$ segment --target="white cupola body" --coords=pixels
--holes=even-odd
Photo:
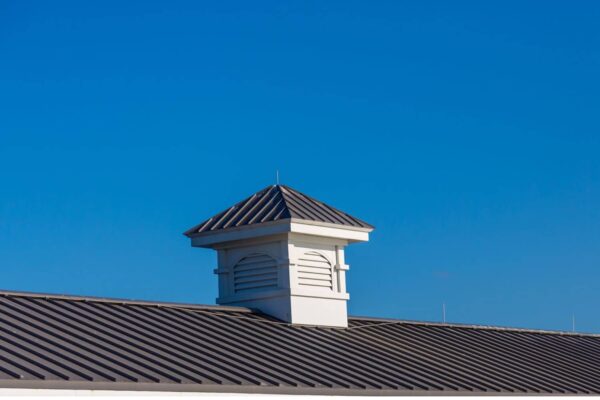
[[[292,324],[338,327],[347,327],[347,302],[349,298],[346,288],[346,273],[350,267],[345,263],[344,250],[349,243],[367,241],[373,226],[286,186],[273,184],[184,233],[191,238],[192,246],[216,249],[218,253],[218,266],[214,271],[219,277],[219,293],[217,304],[250,307]]]

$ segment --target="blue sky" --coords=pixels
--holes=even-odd
[[[277,168],[283,182],[376,225],[370,242],[348,248],[350,304],[351,314],[438,321],[445,301],[448,321],[567,330],[575,313],[577,330],[600,332],[600,28],[600,5],[596,2],[506,1],[490,2],[402,1],[192,2],[56,2],[0,1],[0,289],[213,304],[216,295],[215,256],[210,250],[193,249],[181,232],[233,203],[274,182]]]

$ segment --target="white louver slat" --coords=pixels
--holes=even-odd
[[[233,268],[234,282],[234,291],[237,293],[258,290],[263,290],[269,288],[276,288],[278,279],[277,274],[277,264],[275,260],[266,254],[252,254],[239,261]]]
[[[301,286],[312,287],[321,290],[325,290],[329,291],[333,290],[332,279],[332,266],[326,258],[317,252],[307,252],[300,257],[298,262],[297,269],[298,284]]]

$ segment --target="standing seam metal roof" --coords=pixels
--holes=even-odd
[[[188,237],[196,234],[243,226],[289,219],[293,218],[302,220],[326,223],[361,228],[374,229],[371,225],[333,207],[284,185],[272,185],[260,191],[185,232]]]
[[[216,307],[0,292],[0,387],[65,388],[278,393],[371,394],[463,393],[600,394],[600,337],[591,335],[361,318],[349,318],[349,328],[298,327],[286,324],[249,309],[233,307]]]

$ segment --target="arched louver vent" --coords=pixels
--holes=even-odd
[[[316,252],[308,252],[303,254],[299,260],[297,268],[298,284],[301,286],[316,288],[317,289],[330,291],[333,290],[332,281],[332,267],[328,260],[322,255]]]
[[[234,266],[233,271],[234,291],[237,293],[268,289],[277,287],[278,280],[277,275],[277,263],[273,258],[265,254],[252,254],[242,259]]]

